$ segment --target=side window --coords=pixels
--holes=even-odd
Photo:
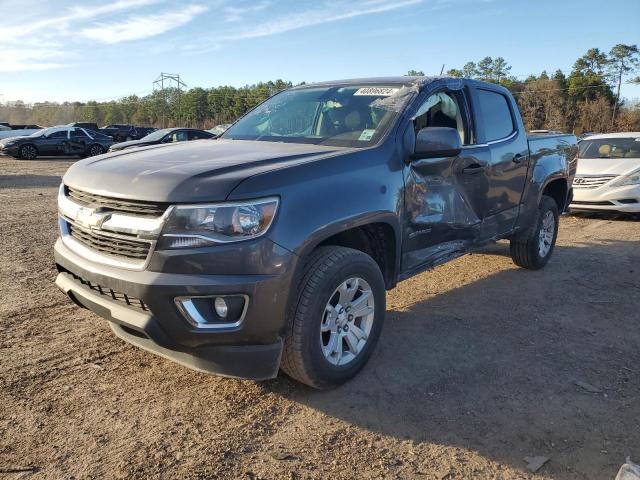
[[[169,134],[163,141],[163,143],[171,143],[184,141],[188,140],[188,136],[187,132],[178,130],[180,131],[175,131]]]
[[[76,139],[84,139],[88,138],[87,136],[82,129],[77,128],[71,131],[71,138]]]
[[[64,138],[65,139],[67,138],[68,132],[69,131],[64,130],[62,131],[57,131],[48,136],[50,137],[48,138],[60,139]]]
[[[459,133],[462,143],[467,144],[471,143],[468,132],[468,128],[466,128],[462,108],[460,108],[459,102],[454,94],[446,92],[439,92],[428,97],[421,105],[415,115],[413,121],[416,134],[420,129],[428,127],[448,127],[456,129]]]
[[[212,136],[203,132],[192,131],[190,132],[189,133],[189,138],[190,140],[207,139],[211,137]]]
[[[492,141],[501,139],[510,135],[514,130],[514,126],[512,117],[507,98],[503,95],[499,93],[487,90],[478,89],[477,92],[480,110],[481,119],[485,131],[486,141]]]

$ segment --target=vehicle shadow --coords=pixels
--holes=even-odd
[[[378,434],[402,440],[457,446],[526,472],[523,456],[544,455],[551,459],[542,472],[555,478],[612,478],[627,454],[640,456],[640,432],[634,419],[640,418],[640,388],[638,312],[640,308],[640,254],[636,242],[613,240],[568,247],[558,246],[551,262],[541,272],[515,268],[507,269],[419,301],[387,312],[387,320],[377,349],[367,367],[355,379],[334,391],[320,392],[279,380],[264,386],[306,406]],[[491,246],[486,253],[508,255],[508,242]]]

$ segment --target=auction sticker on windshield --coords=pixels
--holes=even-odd
[[[354,96],[390,96],[397,92],[400,88],[384,87],[365,87],[357,90],[354,94]]]

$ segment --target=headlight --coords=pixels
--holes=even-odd
[[[616,181],[611,184],[613,186],[621,186],[636,185],[640,184],[640,170],[636,171],[624,176],[620,179]]]
[[[208,205],[180,205],[173,208],[162,231],[158,246],[159,249],[168,249],[198,247],[241,241],[256,238],[264,234],[269,228],[275,216],[279,201],[277,197],[272,197],[253,201]]]

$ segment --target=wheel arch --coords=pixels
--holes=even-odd
[[[554,199],[560,213],[564,212],[568,205],[569,187],[567,178],[563,176],[561,177],[553,177],[547,180],[541,190],[538,202],[539,205],[542,197],[545,195]]]
[[[386,288],[391,289],[396,285],[399,272],[401,243],[400,238],[400,226],[397,218],[393,213],[369,215],[361,217],[338,222],[324,227],[312,235],[298,253],[301,258],[305,259],[318,247],[329,245],[342,246],[361,251],[372,257],[379,266],[384,278]]]

